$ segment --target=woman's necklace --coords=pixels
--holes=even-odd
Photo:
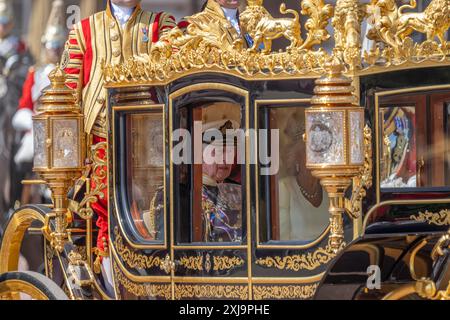
[[[308,192],[298,183],[297,185],[299,186],[301,192],[307,199],[312,200],[316,198],[318,196],[319,192],[318,189],[315,193],[311,194]]]
[[[313,193],[308,192],[303,186],[302,183],[301,178],[297,175],[296,179],[298,187],[305,198],[312,203],[314,203],[317,198],[320,194],[319,193],[321,192],[321,188],[316,188],[316,191]]]

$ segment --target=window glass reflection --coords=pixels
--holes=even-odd
[[[293,241],[310,242],[319,237],[326,229],[329,223],[328,204],[328,198],[321,186],[319,180],[312,176],[311,172],[306,167],[306,147],[303,137],[305,130],[305,107],[272,107],[268,108],[261,108],[259,120],[260,128],[267,128],[273,130],[279,130],[280,141],[279,142],[280,170],[276,176],[260,176],[259,192],[260,214],[260,241]],[[269,143],[269,141],[259,141],[259,143]]]
[[[127,118],[127,133],[128,184],[130,200],[130,210],[133,222],[136,229],[143,238],[150,241],[163,241],[164,237],[164,149],[163,115],[162,112],[130,115]]]
[[[415,129],[416,125],[415,116],[415,107],[404,106],[406,107],[381,108],[381,117],[383,120],[383,134],[382,153],[383,157],[381,166],[383,169],[381,173],[381,187],[385,188],[390,187],[398,188],[405,187],[417,187],[417,182],[416,161],[417,157],[416,150],[416,134]]]
[[[238,130],[241,126],[241,105],[225,102],[217,102],[184,107],[179,112],[179,124],[181,128],[188,130],[192,138],[191,146],[194,151],[191,156],[193,164],[183,164],[175,166],[175,203],[177,215],[178,233],[177,238],[179,242],[185,243],[194,242],[221,243],[232,242],[241,243],[243,236],[242,201],[241,164],[237,164],[237,142]],[[196,125],[200,127],[201,131],[193,130]],[[199,151],[194,148],[196,144],[201,147]]]

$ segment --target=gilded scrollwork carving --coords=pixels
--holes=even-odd
[[[204,14],[198,14],[188,18],[189,26],[186,30],[176,28],[164,34],[159,42],[155,44],[150,55],[131,58],[124,62],[116,65],[103,65],[105,80],[107,84],[119,83],[144,82],[150,79],[154,81],[167,81],[181,74],[193,72],[197,70],[220,70],[250,76],[256,75],[305,74],[316,74],[321,70],[322,65],[329,55],[323,50],[312,50],[313,46],[327,40],[330,36],[326,28],[332,15],[332,6],[321,0],[306,0],[302,2],[301,13],[309,17],[305,25],[308,32],[305,42],[301,37],[301,28],[298,11],[288,10],[283,5],[280,11],[294,15],[293,19],[288,18],[278,19],[273,18],[262,5],[262,1],[249,1],[249,6],[241,15],[243,27],[254,39],[254,47],[249,49],[244,47],[241,41],[237,40],[231,43],[225,39],[226,35],[222,26],[205,23]],[[290,40],[291,44],[286,52],[270,52],[271,46],[271,38],[284,37]],[[263,43],[265,48],[260,51],[256,50],[259,43]]]
[[[303,270],[307,270],[312,271],[328,263],[335,258],[340,249],[336,252],[330,242],[328,244],[325,248],[320,247],[313,252],[309,252],[304,254],[290,255],[282,257],[278,256],[269,256],[264,258],[260,258],[256,260],[256,264],[269,268],[275,268],[280,270],[284,270],[297,272]],[[341,248],[344,248],[346,244],[342,243]]]
[[[450,25],[448,0],[433,0],[423,12],[416,12],[416,1],[412,0],[409,5],[397,5],[396,0],[372,0],[367,4],[354,0],[338,0],[334,6],[327,4],[322,0],[305,0],[301,2],[301,15],[308,17],[304,27],[307,34],[303,40],[299,13],[295,10],[287,9],[285,5],[280,5],[281,12],[290,16],[276,19],[264,8],[262,0],[249,0],[247,8],[241,14],[240,18],[243,29],[254,39],[250,49],[245,47],[242,39],[230,39],[222,23],[211,23],[213,19],[204,12],[188,17],[189,26],[184,30],[176,28],[164,34],[159,41],[154,45],[150,55],[135,57],[116,65],[103,65],[106,85],[133,83],[165,83],[183,75],[198,71],[221,71],[245,77],[271,77],[287,75],[313,76],[323,71],[324,65],[330,55],[321,48],[314,48],[330,38],[329,25],[331,21],[335,43],[332,53],[342,59],[348,70],[355,72],[376,67],[385,67],[401,65],[407,62],[415,63],[430,62],[438,63],[450,60],[450,47],[444,36]],[[291,43],[284,51],[271,52],[272,40],[280,37],[288,39]],[[365,21],[369,26],[367,36],[373,43],[371,48],[362,52],[363,37],[360,28]],[[425,34],[427,39],[422,42],[414,42],[412,35],[413,31]]]
[[[104,180],[107,175],[106,169],[107,163],[106,155],[102,155],[107,148],[107,142],[101,142],[91,146],[91,163],[87,165],[82,177],[77,183],[75,187],[75,192],[80,191],[78,190],[85,182],[86,186],[86,193],[79,203],[72,201],[71,205],[71,209],[77,213],[82,218],[86,220],[93,218],[93,212],[91,205],[104,197],[103,191],[106,187]],[[92,189],[91,186],[95,186]]]
[[[425,222],[431,225],[431,224],[439,226],[443,226],[450,225],[450,211],[447,209],[434,213],[429,211],[421,212],[420,212],[416,215],[412,215],[411,214],[410,219],[420,222]]]
[[[249,296],[249,291],[247,285],[224,285],[202,284],[175,284],[175,299],[177,300],[197,298],[206,299],[225,299],[244,300],[248,300]]]
[[[214,271],[218,271],[229,270],[244,265],[245,261],[240,257],[217,256],[216,256],[215,255],[213,259],[214,265],[213,269]]]
[[[203,269],[203,256],[196,256],[192,257],[182,257],[178,260],[178,264],[188,270],[202,271]]]
[[[113,267],[115,278],[116,288],[119,295],[119,284],[128,292],[132,294],[137,297],[151,297],[163,299],[167,300],[171,299],[171,287],[172,287],[170,283],[166,284],[159,284],[137,283],[132,281],[126,277],[115,262],[113,262]]]
[[[145,269],[149,269],[157,267],[163,270],[164,260],[157,256],[148,256],[136,253],[135,250],[130,248],[125,245],[122,236],[119,231],[117,227],[114,230],[115,237],[114,242],[114,247],[119,257],[126,263],[128,267],[132,268]],[[170,273],[170,271],[166,273]]]
[[[285,299],[311,299],[314,295],[318,287],[318,283],[313,284],[297,285],[253,285],[253,296],[255,300],[262,300]]]

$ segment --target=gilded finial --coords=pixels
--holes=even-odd
[[[48,77],[51,83],[51,87],[54,88],[64,88],[65,86],[66,77],[66,73],[61,69],[59,64],[57,64],[54,70],[51,71]]]
[[[59,64],[57,64],[54,70],[50,72],[49,77],[51,85],[46,88],[42,91],[42,95],[40,99],[40,105],[38,109],[38,113],[45,112],[78,112],[79,108],[76,104],[77,99],[76,98],[75,91],[67,86],[66,83],[67,78],[66,74]]]
[[[263,0],[247,0],[247,4],[249,7],[256,6],[262,6],[263,4]]]
[[[352,80],[348,77],[344,75],[345,67],[343,62],[338,57],[334,56],[325,63],[324,67],[326,74],[316,81],[316,86],[314,90],[315,95],[312,99],[311,103],[314,105],[340,106],[345,105],[358,105],[358,99],[354,93],[355,89],[352,85]]]
[[[345,70],[345,66],[343,61],[338,57],[334,55],[325,63],[324,68],[328,76],[339,76],[343,74]]]

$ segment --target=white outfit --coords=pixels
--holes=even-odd
[[[236,30],[239,34],[241,34],[241,30],[238,17],[238,9],[234,9],[222,8],[223,11],[225,16],[230,23]]]
[[[279,180],[279,203],[280,225],[280,240],[285,241],[291,240],[302,241],[311,241],[317,239],[324,231],[329,224],[329,200],[325,192],[322,203],[319,208],[314,207],[303,195],[297,183],[296,177],[290,176]]]

